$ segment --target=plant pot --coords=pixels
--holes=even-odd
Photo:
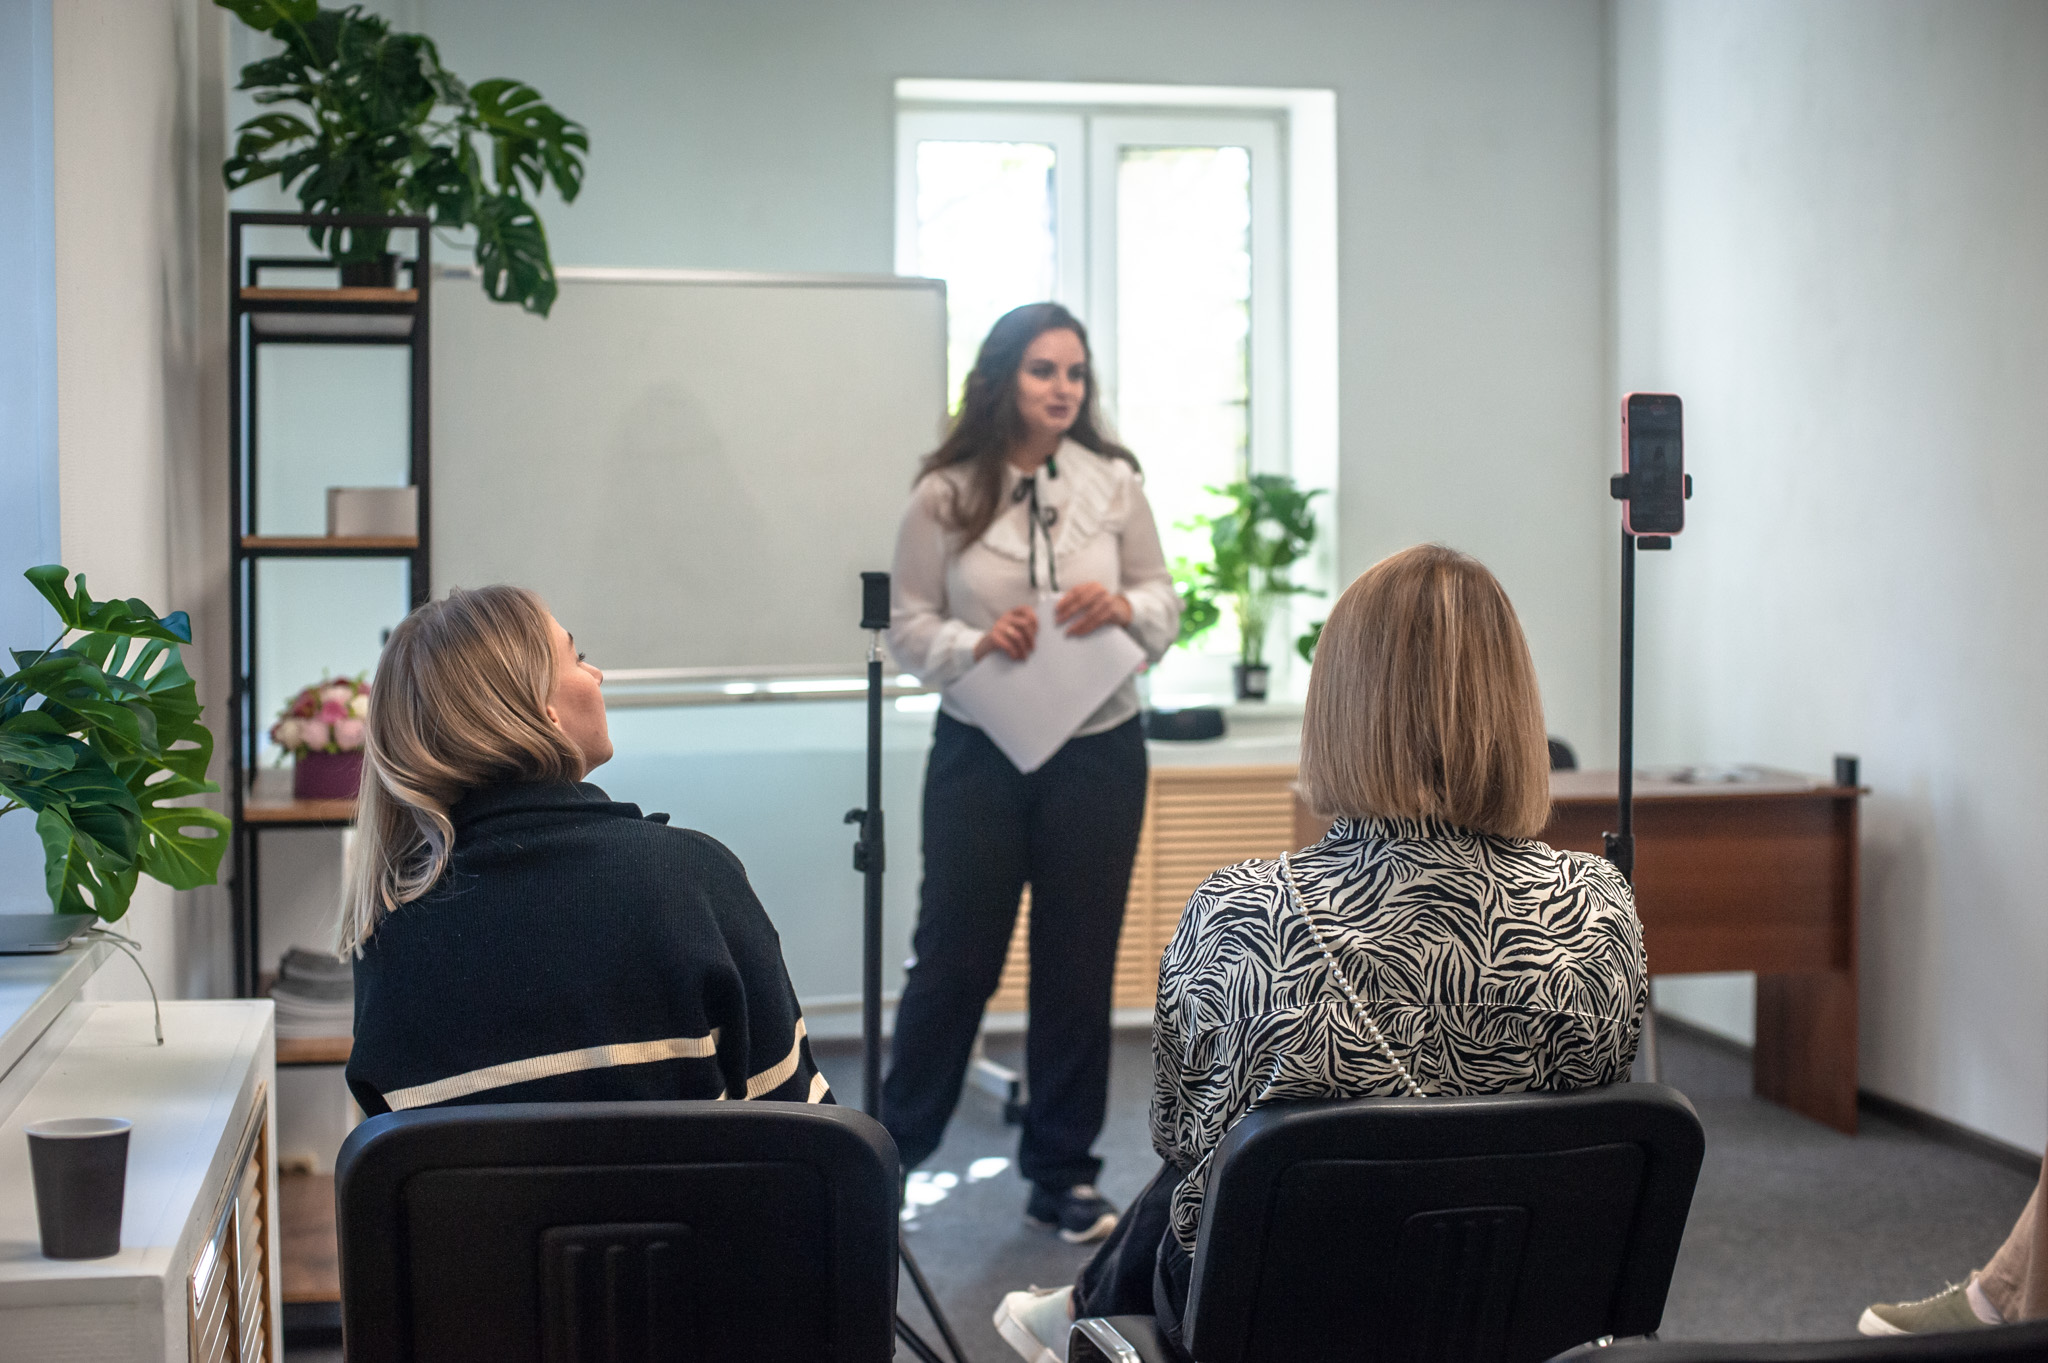
[[[346,287],[396,288],[398,273],[398,261],[395,252],[386,252],[374,259],[338,262],[341,286]]]
[[[1240,701],[1263,701],[1267,699],[1270,670],[1266,665],[1235,664],[1233,668],[1236,698]]]
[[[352,799],[357,796],[361,777],[363,754],[360,750],[342,753],[312,752],[300,755],[295,761],[293,773],[293,794],[295,799]]]

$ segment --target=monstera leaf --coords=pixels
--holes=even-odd
[[[312,23],[319,13],[318,0],[219,0],[220,5],[234,14],[255,30],[268,33],[285,24],[300,26]]]
[[[15,651],[16,669],[0,677],[0,816],[14,809],[32,810],[45,852],[46,891],[58,912],[93,912],[110,922],[123,916],[142,873],[184,890],[215,881],[231,828],[224,814],[202,806],[170,803],[219,790],[206,776],[215,740],[202,723],[196,685],[183,665],[178,645],[191,641],[189,621],[181,611],[161,618],[139,598],[98,602],[88,594],[83,574],[72,581],[64,568],[50,564],[24,574],[53,607],[63,627],[57,639],[40,651]]]
[[[468,120],[492,141],[495,178],[500,187],[517,192],[520,179],[537,195],[551,179],[566,201],[573,201],[582,186],[583,166],[578,154],[589,149],[586,132],[543,102],[539,90],[522,82],[496,79],[478,82],[469,92],[475,108]]]
[[[544,231],[538,215],[517,195],[505,193],[479,205],[473,216],[478,235],[476,253],[486,294],[496,301],[518,301],[529,311],[546,316],[558,292]]]

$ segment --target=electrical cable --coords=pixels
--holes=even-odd
[[[139,955],[140,944],[133,939],[104,927],[96,927],[87,931],[85,935],[88,939],[106,942],[125,954],[132,960],[143,977],[150,992],[154,1015],[155,1042],[159,1046],[164,1045],[164,1038],[160,1002],[152,980]]]

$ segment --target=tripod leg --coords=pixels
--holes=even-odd
[[[899,1314],[895,1320],[895,1331],[898,1338],[921,1363],[945,1363],[941,1357]]]
[[[899,1254],[903,1267],[908,1271],[917,1292],[945,1344],[956,1363],[966,1363],[967,1358],[934,1292],[906,1241],[899,1231]]]
[[[997,1097],[1002,1102],[1005,1125],[1019,1125],[1022,1120],[1024,1101],[1022,1077],[1018,1071],[994,1061],[986,1055],[985,1031],[978,1031],[970,1058],[969,1079],[971,1083]]]

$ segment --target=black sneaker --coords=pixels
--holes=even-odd
[[[1057,1229],[1061,1238],[1069,1243],[1083,1244],[1101,1240],[1110,1234],[1118,1224],[1119,1214],[1116,1208],[1099,1194],[1093,1185],[1084,1184],[1065,1189],[1054,1189],[1034,1184],[1026,1208],[1026,1221],[1041,1228]]]

